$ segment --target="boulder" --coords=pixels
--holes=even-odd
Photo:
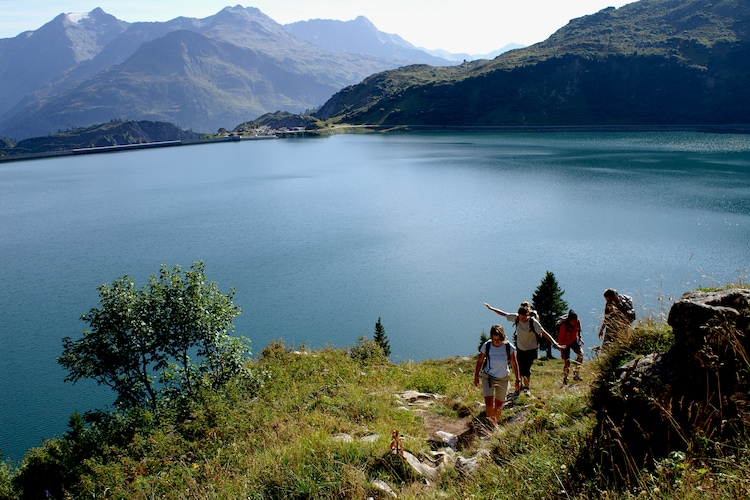
[[[733,438],[750,430],[750,375],[750,289],[732,289],[718,292],[692,292],[684,294],[671,308],[667,322],[673,328],[674,345],[669,351],[639,357],[621,366],[617,373],[617,378],[599,391],[598,425],[595,434],[600,453],[601,464],[612,470],[615,476],[626,477],[674,451],[687,450],[700,441],[704,443],[731,442]]]

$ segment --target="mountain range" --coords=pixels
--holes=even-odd
[[[364,17],[347,22],[317,20],[281,26],[254,8],[229,7],[206,19],[177,18],[165,23],[124,23],[98,9],[81,18],[63,14],[43,27],[0,42],[0,135],[17,139],[68,129],[124,120],[163,121],[203,132],[240,124],[235,130],[252,130],[255,116],[268,129],[276,122],[322,129],[336,124],[477,127],[658,126],[747,128],[750,105],[750,5],[744,0],[643,0],[575,19],[541,43],[503,53],[491,60],[474,60],[452,65],[410,45],[398,36],[381,33]],[[4,150],[13,149],[13,142],[4,141]]]
[[[388,125],[470,126],[723,126],[750,123],[750,3],[745,0],[642,0],[618,8],[607,8],[595,14],[574,19],[543,42],[525,48],[504,53],[490,61],[478,60],[451,67],[411,66],[378,73],[337,93],[315,114],[316,118],[333,123]]]
[[[362,54],[377,55],[391,59],[441,66],[468,60],[485,59],[491,59],[507,51],[524,47],[523,45],[512,43],[486,54],[451,53],[443,50],[429,50],[416,47],[397,35],[380,32],[367,18],[360,16],[353,20],[346,22],[332,20],[316,19],[298,22],[285,25],[286,29],[296,36],[316,45],[335,52],[352,52]]]
[[[0,136],[17,140],[118,119],[164,121],[201,132],[213,132],[222,127],[229,128],[265,113],[280,110],[298,113],[319,107],[336,92],[372,74],[410,64],[450,65],[456,63],[416,48],[398,36],[381,33],[364,16],[348,22],[317,20],[282,26],[257,9],[234,6],[203,19],[179,17],[167,22],[124,22],[97,8],[84,15],[62,14],[35,31],[27,31],[13,38],[0,39]]]

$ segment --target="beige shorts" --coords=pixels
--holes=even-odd
[[[497,400],[504,401],[506,398],[508,390],[510,377],[498,378],[491,377],[485,373],[482,373],[482,393],[483,397],[493,397]]]

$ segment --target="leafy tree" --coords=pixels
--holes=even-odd
[[[127,275],[114,281],[112,285],[103,284],[99,287],[100,307],[92,309],[81,317],[91,326],[80,339],[63,338],[63,354],[57,361],[69,372],[65,380],[74,383],[83,378],[89,378],[112,388],[117,396],[114,404],[121,410],[141,408],[158,413],[161,404],[193,399],[201,388],[218,388],[235,376],[247,374],[245,364],[250,351],[248,339],[230,336],[229,332],[235,330],[231,320],[240,314],[240,309],[232,303],[234,290],[222,295],[215,282],[206,282],[203,262],[195,262],[188,271],[183,272],[179,265],[170,270],[163,264],[158,277],[153,274],[144,289],[137,289],[133,280]]]
[[[389,345],[389,341],[385,333],[384,327],[381,322],[381,318],[379,317],[375,325],[374,339],[376,343],[380,346],[383,352],[386,357],[390,356],[391,350]]]
[[[549,271],[547,271],[539,286],[537,287],[532,295],[532,305],[539,315],[539,321],[545,330],[556,337],[557,333],[554,328],[554,326],[558,318],[567,311],[568,306],[567,302],[562,299],[564,292],[560,287],[553,273]],[[548,341],[540,342],[540,350],[547,350],[547,355],[551,357],[551,346]]]

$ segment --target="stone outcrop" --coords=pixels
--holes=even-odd
[[[719,292],[693,292],[685,294],[671,308],[667,322],[673,328],[674,346],[665,353],[640,357],[621,366],[616,380],[606,381],[607,387],[600,386],[597,402],[603,406],[598,409],[598,425],[595,435],[598,441],[600,464],[618,477],[626,477],[674,451],[695,449],[696,445],[709,452],[724,443],[731,443],[734,438],[750,430],[750,373],[750,289],[731,289]]]

